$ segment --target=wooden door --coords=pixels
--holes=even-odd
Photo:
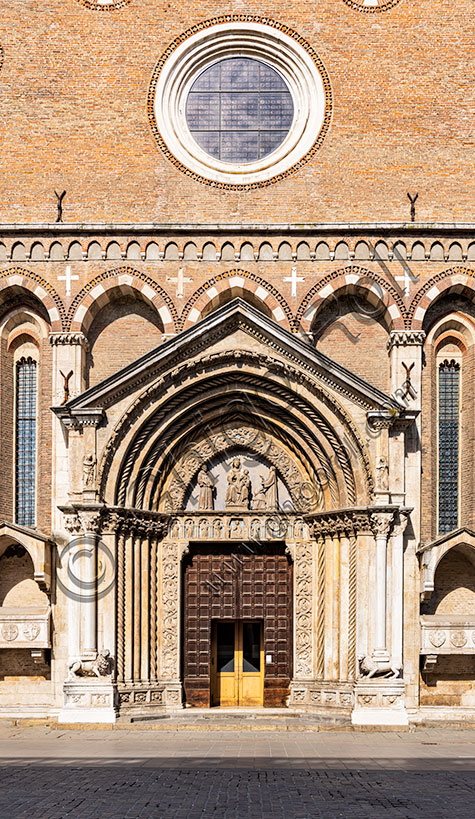
[[[257,707],[263,705],[264,680],[264,655],[262,622],[248,621],[218,621],[213,624],[211,667],[211,685],[212,693],[211,702],[213,706],[229,707],[238,706]]]
[[[285,544],[252,544],[249,549],[239,548],[241,544],[191,544],[190,553],[184,561],[183,632],[183,675],[186,701],[188,705],[208,707],[213,703],[213,657],[212,644],[217,622],[258,621],[262,624],[262,635],[265,663],[261,668],[264,688],[263,707],[279,707],[285,705],[289,695],[292,670],[292,618],[293,598],[292,565],[285,551]]]

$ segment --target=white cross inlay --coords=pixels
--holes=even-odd
[[[410,282],[415,280],[411,274],[405,266],[403,276],[395,276],[395,280],[404,283],[404,296],[407,298],[410,294]]]
[[[180,267],[177,277],[166,277],[166,281],[172,283],[177,283],[176,297],[180,298],[184,298],[184,282],[191,282],[194,280],[190,277],[184,277],[184,269]]]
[[[297,276],[297,267],[292,267],[292,273],[291,277],[284,277],[283,280],[285,282],[291,282],[291,293],[292,297],[296,297],[297,293],[296,289],[297,285],[297,282],[304,282],[306,278]]]
[[[66,296],[71,296],[71,282],[74,280],[78,280],[79,276],[71,274],[71,266],[68,265],[66,268],[66,275],[62,276],[58,276],[58,281],[66,281]]]

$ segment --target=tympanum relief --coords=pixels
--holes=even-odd
[[[237,455],[230,459],[220,460],[211,465],[203,463],[198,473],[195,484],[187,499],[185,506],[186,510],[211,511],[242,511],[249,510],[273,512],[281,509],[292,510],[290,496],[283,482],[278,476],[275,466],[266,464],[250,455]]]

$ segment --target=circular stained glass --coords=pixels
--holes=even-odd
[[[294,106],[292,96],[286,83],[279,73],[269,66],[255,59],[237,57],[219,61],[203,71],[191,86],[186,103],[186,119],[189,130],[197,143],[207,154],[223,162],[237,164],[254,162],[268,156],[283,142],[290,130],[294,117]]]

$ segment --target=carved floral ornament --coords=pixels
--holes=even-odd
[[[350,537],[360,534],[371,534],[375,537],[399,536],[403,534],[407,526],[410,510],[385,507],[361,507],[357,508],[325,512],[306,516],[306,519],[312,527],[316,539],[328,537]]]

